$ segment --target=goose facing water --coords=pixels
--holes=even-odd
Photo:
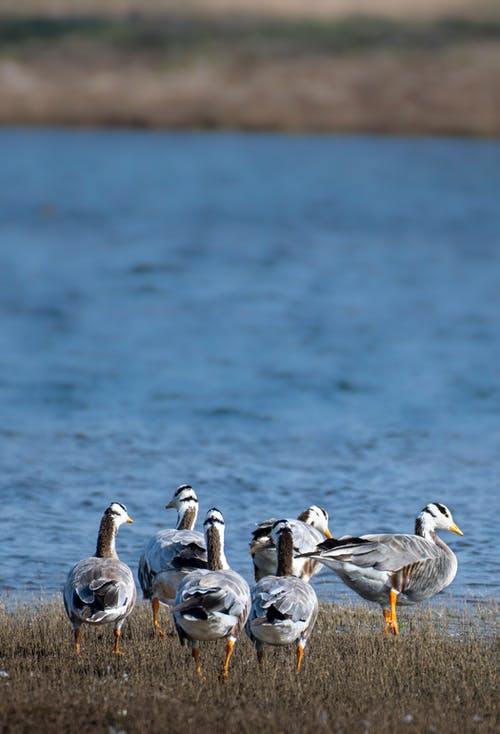
[[[205,540],[203,534],[193,530],[197,518],[199,505],[196,493],[190,485],[185,484],[178,487],[166,508],[175,508],[178,513],[177,525],[175,529],[164,529],[159,531],[149,540],[139,561],[138,576],[145,600],[151,598],[154,630],[163,638],[164,634],[158,620],[160,602],[170,607],[174,601],[178,586],[188,573],[196,569],[207,567]]]
[[[331,538],[332,536],[328,528],[328,513],[322,508],[316,505],[312,505],[299,515],[297,519],[286,519],[292,529],[294,542],[295,554],[293,561],[293,575],[308,581],[315,574],[321,570],[321,564],[312,558],[299,557],[299,555],[314,550],[324,537]],[[253,560],[255,581],[257,582],[266,576],[275,574],[277,566],[277,555],[276,546],[272,538],[271,531],[276,519],[271,519],[259,523],[253,532],[249,551]]]
[[[123,623],[134,607],[136,596],[136,589],[132,573],[129,567],[119,560],[115,546],[116,533],[122,524],[132,522],[124,505],[113,501],[106,510],[101,520],[95,556],[82,559],[72,568],[67,577],[63,592],[64,605],[74,629],[75,652],[79,656],[81,647],[81,624],[102,624],[113,623],[115,640],[113,654],[122,654],[119,648],[119,641]]]
[[[270,575],[261,579],[252,590],[252,604],[246,627],[247,634],[255,644],[259,662],[262,661],[264,644],[277,645],[285,645],[297,642],[297,658],[296,669],[299,673],[305,646],[315,624],[318,612],[318,599],[312,586],[303,580],[293,575],[293,556],[294,548],[293,527],[287,519],[274,522],[271,532],[273,540],[276,546],[278,559],[276,575]]]
[[[226,654],[223,670],[223,677],[227,679],[229,663],[237,637],[246,622],[250,606],[250,591],[247,582],[237,573],[230,568],[224,553],[224,520],[219,510],[213,508],[208,511],[204,524],[207,549],[208,569],[194,570],[182,581],[178,588],[173,611],[174,620],[181,644],[186,640],[190,641],[197,672],[201,675],[201,667],[199,659],[199,641],[206,640],[227,639]]]
[[[351,588],[367,600],[379,603],[382,607],[385,621],[385,632],[391,631],[397,635],[399,631],[396,613],[396,603],[404,605],[415,603],[433,596],[449,585],[455,577],[458,564],[454,553],[437,534],[436,530],[449,530],[460,535],[464,535],[454,521],[450,510],[444,505],[436,502],[427,505],[416,518],[415,534],[384,534],[326,540],[317,546],[316,550],[303,555],[318,560],[334,571]]]

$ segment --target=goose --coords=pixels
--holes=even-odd
[[[318,613],[318,600],[313,587],[302,579],[293,576],[293,554],[294,550],[293,527],[289,520],[280,520],[273,524],[271,532],[277,551],[278,562],[276,575],[266,576],[259,581],[252,590],[252,603],[245,630],[255,644],[258,660],[262,663],[264,643],[275,645],[285,645],[296,642],[297,646],[296,672],[299,672],[306,643],[314,627]]]
[[[244,626],[250,609],[250,589],[243,577],[229,567],[224,551],[224,538],[225,524],[221,512],[216,508],[211,508],[207,513],[204,523],[207,549],[208,569],[193,570],[179,585],[173,610],[174,622],[182,645],[186,639],[190,641],[192,653],[198,674],[202,677],[201,665],[199,658],[199,641],[206,640],[226,639],[226,654],[223,669],[223,678],[227,679],[230,660],[238,634]]]
[[[333,538],[328,528],[328,512],[316,505],[312,505],[299,515],[297,519],[287,519],[292,528],[295,552],[293,563],[293,575],[308,581],[315,574],[321,570],[321,564],[311,558],[301,558],[297,555],[314,550],[324,537]],[[271,529],[276,519],[271,519],[259,523],[253,532],[249,551],[252,557],[254,566],[254,578],[257,583],[261,578],[276,573],[277,559],[276,548],[271,536]]]
[[[119,655],[123,654],[118,647],[122,625],[133,609],[136,598],[136,589],[132,573],[129,567],[119,560],[115,547],[115,540],[118,529],[122,524],[133,522],[123,504],[113,501],[103,514],[100,525],[95,556],[80,560],[70,571],[66,580],[63,592],[64,605],[74,631],[75,653],[80,655],[81,627],[83,623],[100,625],[113,622],[115,642],[113,653]]]
[[[178,487],[166,508],[175,508],[178,513],[177,525],[175,529],[164,529],[159,531],[149,540],[139,561],[138,576],[144,599],[151,599],[153,616],[153,628],[161,638],[164,634],[158,620],[160,602],[171,607],[174,601],[178,585],[186,575],[194,569],[207,567],[205,542],[203,534],[193,530],[197,518],[199,503],[194,489],[187,483]]]
[[[334,571],[352,589],[365,599],[378,603],[382,606],[385,623],[384,633],[391,631],[395,636],[399,634],[396,612],[396,604],[407,605],[432,597],[450,584],[456,575],[458,565],[456,556],[437,534],[435,530],[449,530],[460,535],[464,535],[454,522],[451,512],[445,505],[435,502],[427,505],[416,518],[414,534],[398,534],[364,535],[360,537],[344,537],[337,540],[329,539],[319,544],[316,550],[303,554],[307,557],[316,559]]]

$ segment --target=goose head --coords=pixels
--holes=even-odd
[[[279,543],[282,537],[285,537],[286,535],[293,536],[293,530],[291,525],[289,521],[285,519],[274,521],[271,529],[271,533],[272,539],[275,545],[279,548]]]
[[[448,530],[462,536],[463,533],[456,524],[449,509],[445,505],[435,502],[426,505],[417,517],[415,527],[415,534],[424,536],[437,530]]]
[[[328,523],[329,517],[326,510],[316,505],[312,505],[299,515],[298,519],[314,527],[324,534],[328,538],[332,538],[332,535],[328,528]]]
[[[168,509],[173,508],[177,510],[178,514],[178,529],[183,528],[192,529],[195,525],[198,512],[199,504],[197,496],[193,488],[187,484],[183,484],[178,487],[169,503],[165,507]]]
[[[110,519],[112,524],[116,529],[125,523],[132,523],[133,521],[129,515],[127,509],[123,504],[116,502],[112,502],[105,511],[104,516]]]

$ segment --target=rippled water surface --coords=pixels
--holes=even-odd
[[[121,558],[135,567],[144,542],[156,529],[174,525],[174,515],[163,508],[178,483],[191,482],[198,492],[202,514],[216,504],[227,517],[227,555],[235,568],[251,578],[248,538],[255,521],[271,516],[294,516],[313,502],[328,508],[333,534],[413,530],[414,516],[429,500],[448,504],[465,537],[442,534],[459,556],[459,573],[445,596],[461,600],[499,596],[498,535],[500,454],[500,142],[352,138],[6,130],[0,132],[0,533],[0,594],[7,597],[58,591],[72,562],[93,553],[100,514],[112,498],[125,503],[136,522],[121,529],[117,542]],[[343,598],[350,593],[325,569],[316,585],[323,598]]]

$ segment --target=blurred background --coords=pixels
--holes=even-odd
[[[0,538],[0,590],[3,598],[58,591],[72,562],[93,552],[99,519],[110,500],[124,501],[136,522],[119,533],[118,552],[135,569],[144,544],[156,529],[175,525],[175,518],[163,508],[178,484],[190,482],[198,492],[202,513],[217,504],[227,520],[227,555],[236,569],[252,580],[248,543],[255,523],[269,517],[296,516],[313,502],[329,510],[333,534],[413,530],[415,516],[430,500],[448,504],[465,537],[446,538],[459,556],[459,576],[445,594],[464,603],[499,595],[500,559],[494,551],[500,505],[500,74],[500,7],[498,2],[297,0],[75,1],[0,0]],[[323,599],[342,598],[350,592],[325,570],[315,581]]]
[[[500,133],[500,4],[495,0],[309,0],[100,0],[0,0],[0,124],[46,124],[186,128],[222,128],[260,130],[368,132],[492,136]]]

